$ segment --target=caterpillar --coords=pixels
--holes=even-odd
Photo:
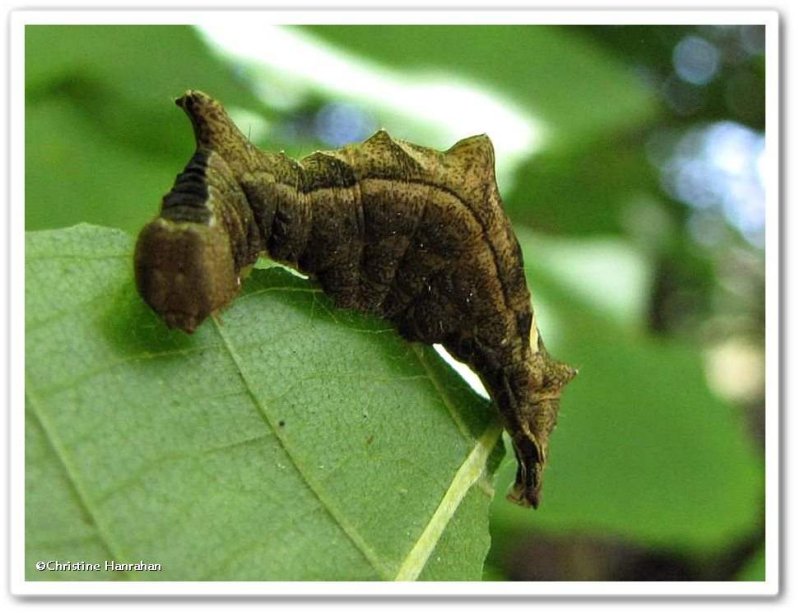
[[[383,130],[362,143],[333,151],[318,151],[299,161],[258,149],[239,131],[220,103],[200,91],[189,90],[175,102],[192,120],[197,150],[162,201],[160,214],[142,229],[135,248],[135,279],[140,296],[169,326],[191,333],[207,318],[227,306],[238,293],[243,275],[262,253],[314,278],[337,307],[375,314],[391,322],[403,338],[428,344],[441,343],[450,354],[476,371],[496,405],[505,430],[509,433],[517,461],[516,479],[507,497],[516,504],[538,507],[550,434],[555,426],[563,387],[577,374],[575,369],[550,357],[536,327],[520,246],[504,211],[495,179],[493,146],[486,135],[468,137],[444,152],[393,139]]]

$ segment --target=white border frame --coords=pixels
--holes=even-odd
[[[302,10],[219,11],[213,10],[173,11],[17,11],[10,14],[10,225],[10,433],[10,584],[13,595],[95,595],[140,596],[147,595],[390,596],[652,596],[770,596],[779,593],[779,463],[780,311],[779,300],[780,276],[779,194],[780,144],[779,86],[780,70],[779,16],[777,11],[619,11],[433,10],[418,11],[402,10]],[[219,21],[258,18],[276,24],[565,24],[588,25],[665,24],[744,24],[767,26],[766,48],[766,126],[767,212],[765,234],[766,256],[766,423],[765,427],[766,509],[766,581],[762,582],[458,582],[36,582],[24,580],[24,299],[24,119],[25,97],[24,70],[24,26],[40,24],[135,24],[139,25],[192,24],[210,18]]]

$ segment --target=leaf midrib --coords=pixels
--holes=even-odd
[[[445,530],[467,493],[484,473],[487,460],[501,434],[502,428],[497,421],[492,421],[477,441],[464,462],[459,468],[436,510],[398,570],[394,580],[399,581],[413,581],[419,577]]]

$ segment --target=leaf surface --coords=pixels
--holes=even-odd
[[[473,393],[431,348],[408,345],[383,322],[337,310],[308,282],[280,268],[256,269],[232,307],[190,336],[166,329],[137,297],[132,280],[132,237],[118,231],[85,225],[26,235],[26,531],[28,579],[303,580],[479,579],[489,543],[487,518],[492,474],[501,456],[500,429],[488,402]],[[161,562],[163,572],[37,572],[36,560]]]

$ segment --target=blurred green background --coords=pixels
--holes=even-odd
[[[493,545],[484,568],[486,580],[755,580],[764,579],[764,71],[763,26],[346,26],[272,27],[258,22],[231,28],[213,22],[201,27],[149,26],[26,26],[26,224],[29,231],[87,222],[120,228],[133,234],[157,212],[159,200],[193,152],[191,127],[171,101],[188,88],[202,89],[222,101],[255,144],[297,156],[363,139],[382,126],[396,137],[443,149],[468,134],[487,132],[494,142],[501,193],[526,253],[526,268],[541,329],[552,354],[582,369],[564,397],[541,509],[534,513],[511,506],[503,498],[515,465],[509,457],[502,465],[491,519]]]

